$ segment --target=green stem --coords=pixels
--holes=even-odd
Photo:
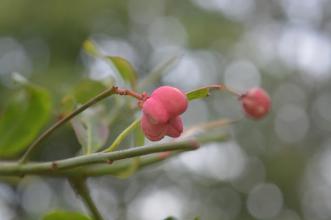
[[[74,191],[79,195],[86,206],[90,211],[91,214],[94,220],[103,220],[103,219],[94,202],[91,196],[88,188],[86,184],[86,180],[82,178],[71,178],[69,180]]]
[[[156,144],[151,146],[145,146],[130,148],[130,149],[107,153],[96,153],[88,155],[79,156],[67,159],[50,162],[31,163],[20,164],[16,162],[0,162],[0,175],[7,176],[19,176],[29,174],[37,174],[52,175],[52,173],[56,173],[57,171],[65,169],[74,168],[86,165],[100,163],[111,163],[115,161],[149,154],[167,151],[186,150],[193,150],[198,148],[200,143],[195,138],[190,140],[160,144]]]
[[[55,123],[45,131],[30,145],[25,153],[24,153],[19,162],[22,164],[26,162],[29,158],[40,142],[41,142],[49,136],[58,128],[91,106],[108,97],[114,94],[121,95],[130,96],[135,98],[139,100],[142,100],[146,97],[142,94],[139,94],[133,91],[126,89],[122,89],[114,86],[111,88],[107,89],[94,97],[74,111]]]
[[[129,126],[120,133],[113,142],[111,146],[105,149],[103,152],[110,152],[115,150],[119,145],[133,130],[134,129],[139,125],[140,121],[140,119],[136,119],[136,120],[132,122]]]

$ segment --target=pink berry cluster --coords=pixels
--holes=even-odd
[[[240,101],[241,99],[243,109],[246,115],[251,118],[256,119],[260,119],[266,115],[269,111],[271,107],[271,100],[269,96],[266,91],[261,88],[252,88],[242,95],[241,94]]]
[[[185,112],[188,106],[188,100],[185,94],[180,90],[174,87],[168,86],[162,86],[154,90],[150,97],[144,99],[141,105],[143,114],[141,121],[141,126],[144,133],[147,138],[152,141],[160,141],[164,136],[179,137],[183,131],[183,124],[180,115]],[[239,99],[241,102],[243,110],[247,116],[253,119],[261,119],[270,111],[271,105],[271,101],[269,95],[261,88],[253,88],[240,95]]]
[[[175,137],[179,137],[183,130],[183,124],[180,115],[187,110],[188,102],[186,95],[180,90],[174,87],[168,86],[162,86],[153,91],[153,92],[149,98],[143,103],[142,108],[143,113],[141,121],[141,126],[145,135],[148,139],[152,141],[156,141],[161,140],[165,136]]]

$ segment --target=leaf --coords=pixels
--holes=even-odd
[[[71,124],[72,126],[78,141],[81,145],[85,154],[94,152],[100,149],[104,145],[107,140],[109,132],[107,122],[109,121],[105,119],[105,110],[101,107],[104,107],[99,105],[95,107],[91,107],[80,115],[71,120]],[[88,79],[84,79],[77,84],[62,100],[62,115],[65,115],[73,111],[77,104],[81,104],[85,103],[107,88],[101,82]]]
[[[107,119],[105,119],[105,113],[104,108],[100,107],[91,107],[80,115],[80,116],[75,118],[71,120],[71,124],[73,128],[78,141],[81,145],[83,149],[84,154],[89,154],[95,152],[105,145],[109,135],[109,129],[107,123]]]
[[[170,216],[164,219],[165,220],[179,220],[177,218]]]
[[[137,74],[132,65],[125,59],[120,57],[112,56],[106,56],[105,58],[109,60],[114,64],[118,71],[121,75],[124,81],[130,83],[131,87],[134,88],[136,87]]]
[[[87,131],[82,122],[77,118],[73,118],[70,122],[72,126],[78,141],[80,144],[85,150],[85,153],[87,150],[88,141],[87,138]]]
[[[103,119],[103,118],[97,110],[92,113],[87,115],[83,120],[85,124],[87,133],[87,154],[94,152],[95,152],[105,145],[109,135],[109,130],[107,125]]]
[[[0,121],[0,156],[5,157],[12,157],[27,148],[30,143],[34,140],[40,131],[47,122],[50,115],[52,103],[51,98],[47,90],[35,85],[31,84],[27,82],[21,82],[23,84],[19,90],[10,98],[10,101],[5,109]]]
[[[83,43],[83,48],[86,53],[92,56],[100,56],[100,52],[99,51],[96,47],[94,43],[95,42],[93,42],[90,40],[85,40]]]
[[[82,104],[86,102],[101,92],[106,89],[106,85],[105,87],[101,82],[89,79],[84,79],[78,83],[73,89],[70,93],[76,100],[77,102]]]
[[[201,89],[194,90],[187,93],[186,95],[188,99],[189,100],[200,99],[205,97],[209,95],[209,88],[199,88]]]
[[[47,213],[43,218],[43,220],[91,220],[90,218],[82,214],[77,212],[63,211],[54,211]]]

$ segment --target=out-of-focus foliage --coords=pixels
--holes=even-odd
[[[102,55],[125,58],[137,72],[138,90],[149,92],[161,83],[176,86],[185,91],[191,91],[206,85],[221,82],[240,92],[255,86],[262,86],[270,93],[273,103],[272,113],[261,122],[245,120],[232,126],[233,140],[227,143],[212,143],[195,152],[186,153],[159,166],[144,170],[124,180],[113,177],[90,179],[89,185],[93,190],[92,194],[106,219],[153,220],[173,216],[179,219],[193,219],[198,215],[201,220],[270,219],[286,219],[293,220],[308,219],[321,220],[330,219],[331,190],[331,178],[329,170],[331,158],[330,141],[331,77],[330,0],[195,0],[171,1],[135,0],[113,1],[106,0],[92,1],[79,0],[67,1],[46,1],[2,0],[0,8],[0,112],[2,121],[7,104],[16,101],[11,97],[16,88],[11,84],[10,73],[19,72],[31,81],[49,90],[55,102],[51,120],[55,121],[67,109],[72,109],[97,93],[102,87],[91,85],[89,80],[98,81],[104,86],[115,82],[119,86],[128,86],[128,82],[124,81],[113,63],[86,53],[86,40],[91,39]],[[13,186],[4,181],[0,186],[0,215],[2,219],[37,219],[54,208],[82,210],[80,203],[64,181],[47,178],[41,179],[26,177]],[[237,100],[228,94],[213,92],[209,97],[191,102],[188,110],[184,115],[185,127],[223,117],[236,118],[243,116]],[[75,156],[80,150],[80,146],[71,127],[67,126],[56,132],[42,145],[33,160],[48,160]],[[108,146],[135,118],[132,99],[123,98],[110,98],[94,108],[105,108],[109,125]],[[33,134],[34,128],[39,123],[29,123],[30,130],[14,137],[15,141]],[[128,147],[142,142],[130,137],[124,141],[122,147]],[[26,98],[11,114],[24,111],[29,104]],[[6,133],[17,127],[15,122],[5,128]],[[66,107],[60,108],[63,97],[67,97]],[[18,153],[20,148],[0,148]],[[73,90],[78,91],[73,99],[69,98]],[[43,121],[35,132],[45,125]],[[5,139],[0,135],[0,144]],[[75,90],[76,85],[81,85],[80,89]],[[32,115],[38,115],[39,109]],[[20,124],[20,130],[26,125]],[[80,84],[85,79],[89,82]]]
[[[43,220],[77,220],[89,220],[89,218],[79,213],[75,212],[56,211],[55,211],[49,213],[43,217]]]
[[[19,88],[15,89],[15,92],[8,98],[8,102],[0,119],[0,157],[13,157],[27,148],[40,131],[46,124],[50,114],[52,101],[51,97],[46,89],[39,87],[28,82],[20,82]]]

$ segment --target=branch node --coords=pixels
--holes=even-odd
[[[58,164],[54,161],[52,161],[52,169],[54,170],[58,169]]]

